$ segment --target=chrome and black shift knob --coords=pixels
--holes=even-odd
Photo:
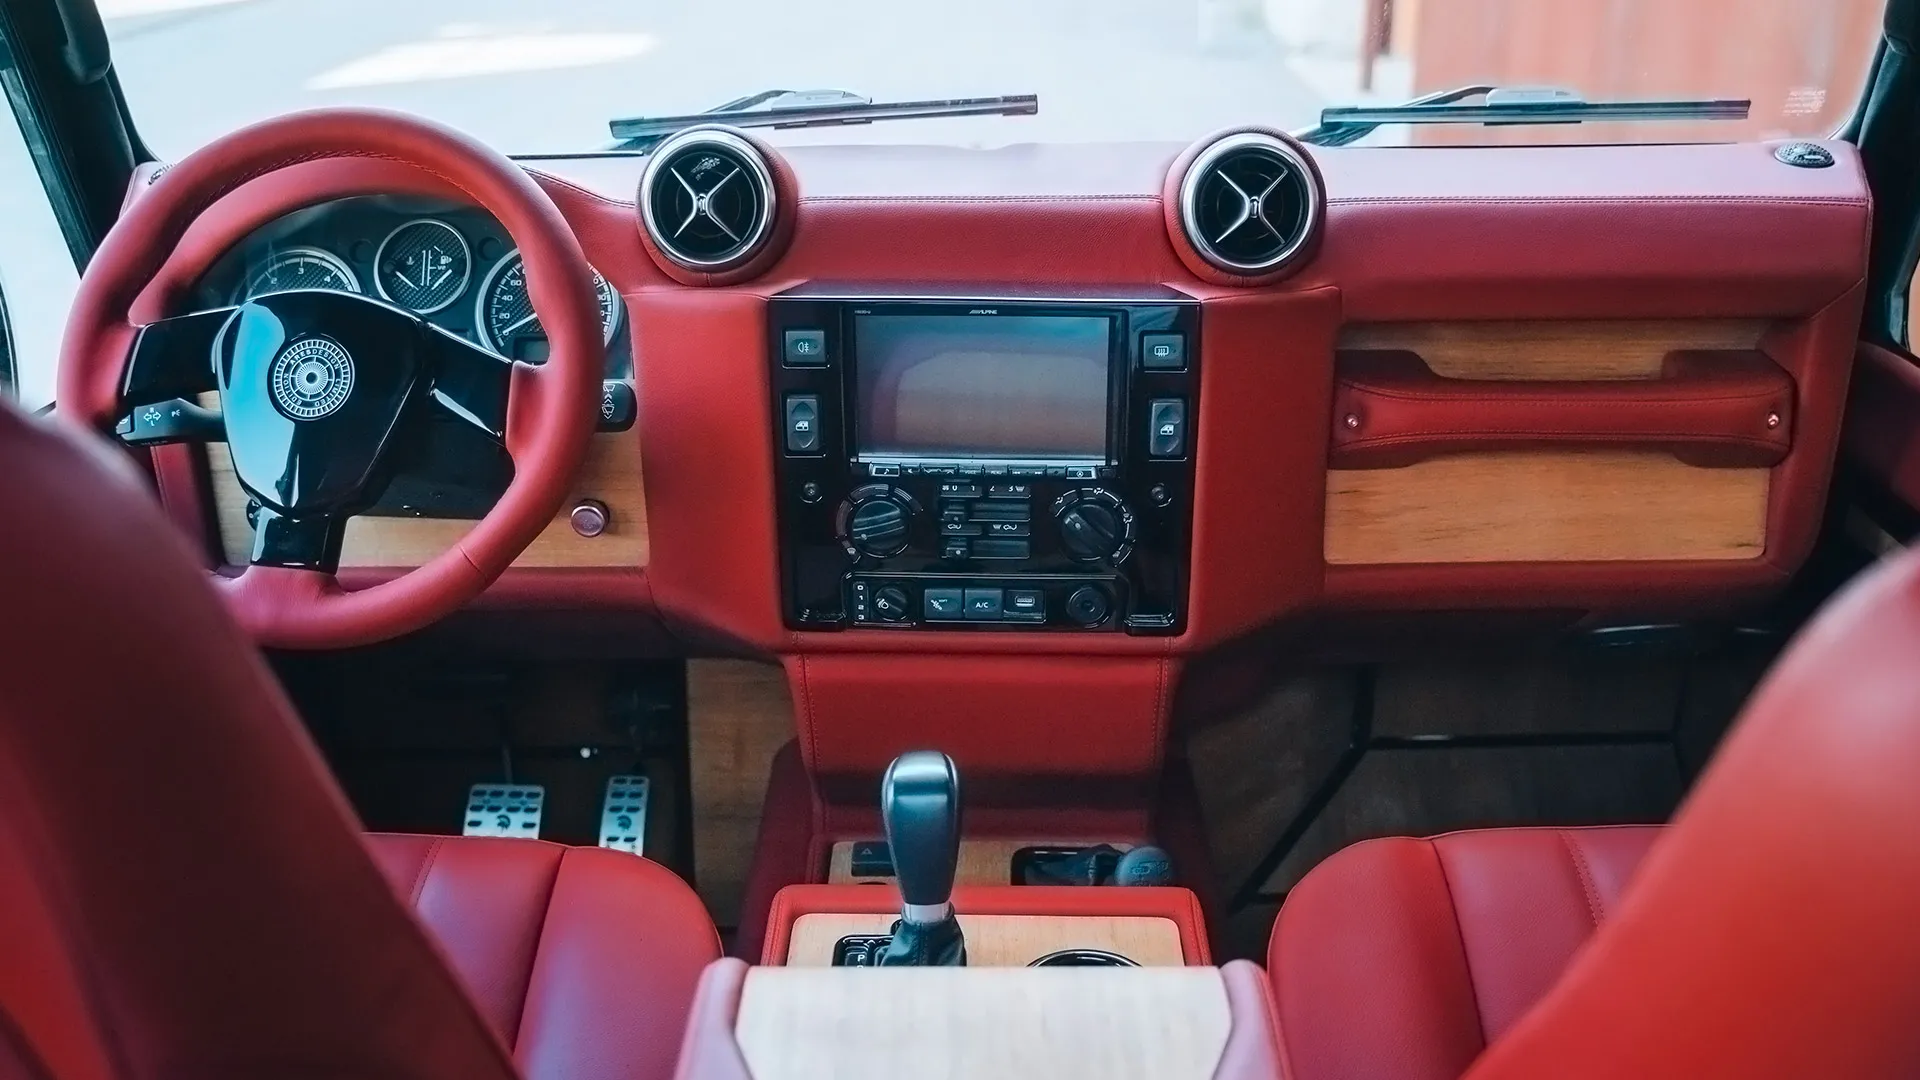
[[[951,902],[959,850],[961,811],[959,777],[950,757],[935,751],[914,751],[902,755],[889,766],[882,783],[882,818],[904,907],[890,944],[877,960],[881,966],[955,966],[965,964],[964,944]]]

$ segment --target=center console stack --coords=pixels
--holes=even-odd
[[[800,286],[770,298],[768,347],[773,401],[784,618],[790,629],[1010,630],[1178,634],[1186,619],[1199,375],[1199,304],[1168,287],[1026,293],[1002,289],[975,295],[816,285]]]

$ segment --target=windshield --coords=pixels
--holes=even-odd
[[[1464,84],[1565,86],[1593,100],[1693,97],[1752,98],[1749,120],[1378,130],[1372,143],[1722,140],[1830,133],[1847,115],[1859,93],[1878,28],[1881,0],[1055,0],[799,3],[788,0],[565,0],[98,0],[138,130],[160,156],[172,158],[250,121],[299,108],[360,103],[409,110],[458,126],[509,153],[567,153],[611,147],[610,119],[701,111],[763,90],[841,88],[880,101],[1036,93],[1037,115],[926,119],[765,133],[774,142],[909,142],[991,146],[1030,141],[1191,140],[1220,127],[1257,122],[1295,130],[1313,125],[1322,106],[1395,102]]]

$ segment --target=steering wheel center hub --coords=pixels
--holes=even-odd
[[[351,354],[335,341],[324,337],[308,337],[296,341],[285,348],[273,362],[270,373],[272,399],[279,410],[295,421],[309,421],[323,418],[339,410],[351,395],[355,378],[355,370]]]

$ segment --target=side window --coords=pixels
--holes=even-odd
[[[26,408],[37,409],[53,401],[55,369],[64,324],[78,284],[78,272],[22,132],[11,110],[0,107],[0,290],[12,332],[14,377],[17,384],[12,391]]]

